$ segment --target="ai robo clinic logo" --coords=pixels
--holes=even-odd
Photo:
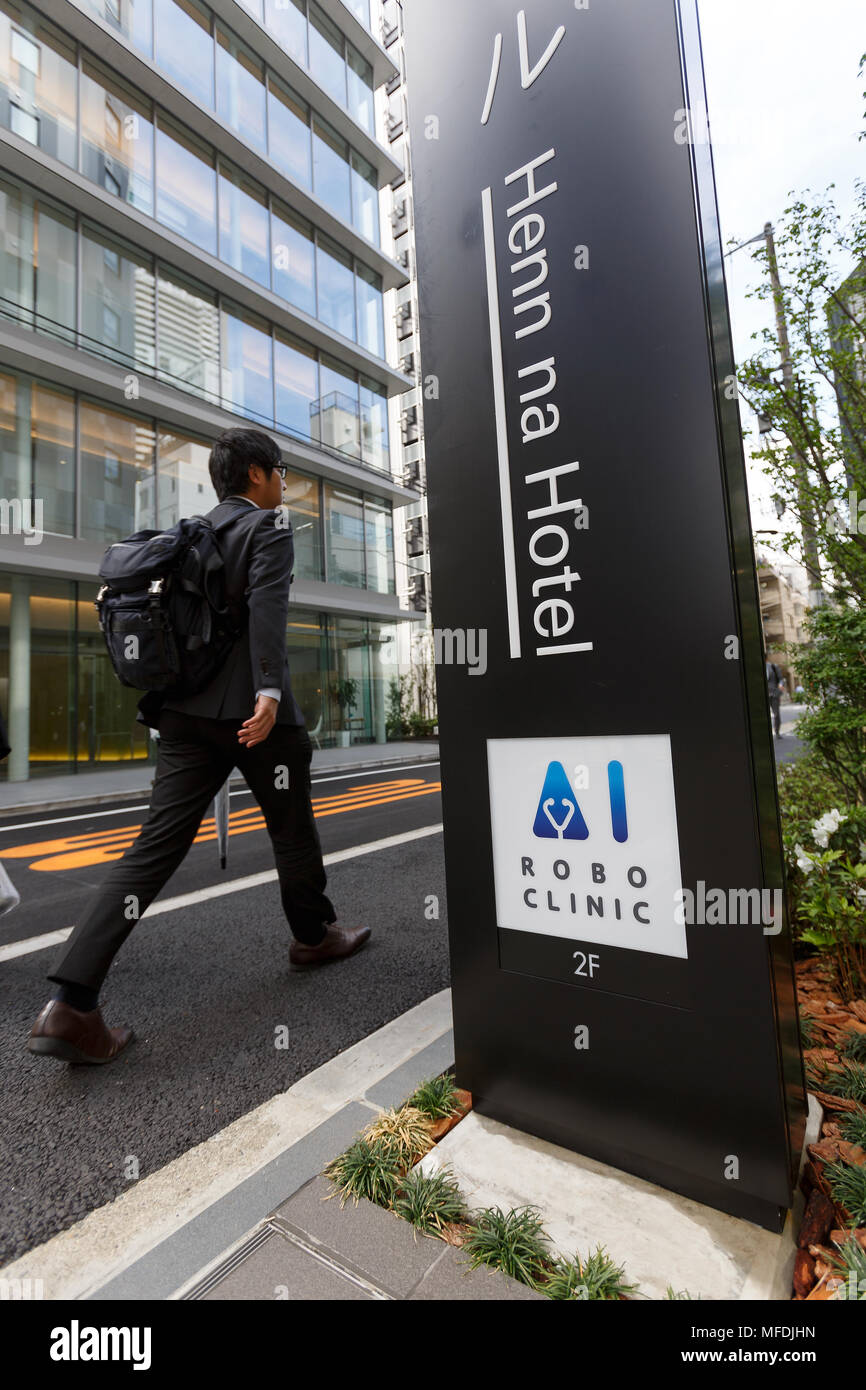
[[[499,928],[687,958],[685,926],[674,918],[675,890],[682,885],[670,739],[669,735],[579,736],[487,740],[489,789],[497,918]]]
[[[533,826],[533,833],[536,837],[581,840],[588,840],[590,832],[571,783],[561,762],[552,760],[548,766]],[[628,839],[628,824],[623,763],[618,760],[610,760],[607,765],[607,778],[612,836],[617,843],[624,844]]]

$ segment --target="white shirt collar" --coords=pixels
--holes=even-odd
[[[259,509],[257,505],[253,500],[246,496],[238,494],[232,494],[224,498],[223,501],[232,500],[241,500],[247,502],[256,509]]]

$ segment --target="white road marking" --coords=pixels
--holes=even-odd
[[[174,911],[219,897],[257,887],[276,880],[278,876],[275,869],[247,876],[180,895],[152,904],[141,917],[142,922],[149,917]],[[442,822],[328,854],[322,857],[326,866],[407,843],[442,831]],[[0,947],[0,962],[59,945],[68,938],[74,928],[70,927]]]

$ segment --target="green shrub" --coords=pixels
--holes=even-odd
[[[638,1286],[626,1283],[624,1267],[617,1265],[599,1245],[595,1252],[582,1260],[579,1254],[572,1260],[561,1258],[554,1261],[552,1272],[538,1289],[553,1300],[607,1301],[633,1296]]]
[[[866,808],[835,803],[813,819],[812,784],[801,778],[791,807],[787,807],[785,783],[780,791],[785,819],[784,841],[788,870],[789,906],[794,936],[828,958],[834,970],[838,989],[846,1000],[856,999],[866,985]]]
[[[395,1153],[381,1144],[374,1144],[362,1137],[355,1140],[349,1148],[332,1161],[325,1170],[325,1174],[335,1186],[341,1195],[341,1206],[350,1195],[356,1204],[361,1197],[380,1205],[389,1207],[396,1193],[400,1178],[400,1166]]]
[[[544,1274],[550,1258],[548,1239],[543,1230],[538,1209],[531,1207],[513,1209],[506,1213],[497,1207],[482,1210],[476,1217],[473,1228],[465,1241],[463,1249],[470,1259],[471,1268],[475,1268],[483,1264],[499,1270],[511,1277],[533,1287]]]
[[[432,1235],[440,1234],[446,1224],[466,1221],[468,1215],[463,1198],[456,1183],[448,1170],[444,1169],[428,1175],[416,1168],[408,1174],[393,1204],[393,1210],[419,1230]]]
[[[824,1175],[829,1184],[833,1201],[847,1210],[856,1228],[866,1224],[866,1165],[853,1165],[841,1161],[825,1166]]]
[[[840,1127],[842,1138],[849,1142],[866,1148],[866,1109],[845,1114],[840,1121]]]
[[[449,1118],[461,1108],[454,1079],[448,1072],[439,1076],[423,1081],[406,1103],[416,1108],[433,1120]]]

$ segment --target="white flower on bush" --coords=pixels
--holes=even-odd
[[[800,843],[795,844],[795,852],[797,867],[803,872],[807,874],[811,872],[814,868],[814,862],[805,849]]]
[[[836,808],[833,808],[815,822],[812,828],[812,835],[816,844],[825,849],[828,847],[830,837],[847,817]]]

